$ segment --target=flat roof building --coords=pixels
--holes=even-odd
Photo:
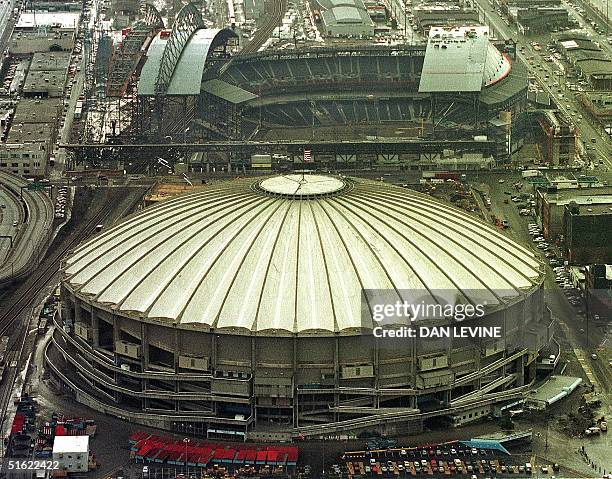
[[[55,123],[60,114],[62,101],[58,98],[34,99],[23,98],[16,104],[13,120],[13,124],[40,123]]]
[[[565,7],[554,7],[530,6],[527,8],[509,8],[509,15],[515,20],[521,33],[526,35],[543,33],[547,32],[556,27],[568,26],[569,20],[569,15]]]
[[[362,0],[320,0],[318,2],[323,10],[321,17],[323,34],[332,37],[370,37],[374,35],[374,25]]]
[[[63,95],[67,74],[66,70],[32,70],[28,72],[23,88],[23,97],[59,97]]]
[[[47,52],[34,52],[30,65],[29,71],[66,71],[70,64],[71,53],[63,51],[51,51]]]
[[[567,59],[587,80],[595,90],[612,90],[612,61],[607,53],[602,50],[596,43],[581,35],[572,36],[566,34],[560,40],[559,45],[561,50]]]
[[[612,96],[609,92],[603,91],[587,91],[581,93],[579,97],[584,106],[601,122],[606,125],[612,122]]]
[[[612,204],[612,187],[587,187],[585,188],[559,189],[553,188],[540,188],[536,190],[536,214],[543,230],[543,236],[548,240],[555,240],[561,234],[563,234],[563,222],[565,206],[575,201],[579,206],[590,207],[599,204]]]
[[[70,473],[84,472],[88,472],[89,456],[89,435],[82,435],[80,436],[55,436],[53,444],[53,453],[52,451],[53,460],[57,462],[58,470]]]
[[[55,123],[17,123],[13,120],[12,125],[7,136],[6,142],[0,144],[0,167],[8,169],[14,173],[24,176],[44,176],[46,173],[51,145],[53,141],[55,132]]]
[[[564,225],[565,247],[568,260],[572,264],[607,263],[612,262],[612,196],[608,196],[610,202],[606,203],[587,204],[572,202],[564,206]]]
[[[63,29],[59,29],[46,34],[42,34],[36,31],[14,31],[8,42],[8,50],[11,55],[24,55],[37,52],[60,51],[65,51],[69,52],[73,49],[75,41],[75,30],[71,29],[67,30]]]
[[[79,12],[38,12],[22,12],[15,26],[15,29],[20,30],[32,30],[34,31],[42,27],[69,29],[78,30],[81,13]]]

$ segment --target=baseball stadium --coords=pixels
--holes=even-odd
[[[515,56],[515,46],[510,43],[500,43],[489,37],[488,28],[483,26],[443,28],[435,27],[430,30],[427,44],[366,45],[349,43],[291,50],[266,50],[261,52],[248,48],[236,55],[230,54],[238,39],[232,29],[207,29],[196,7],[189,3],[179,13],[171,30],[166,30],[152,6],[148,6],[148,13],[126,36],[110,67],[107,96],[116,98],[124,112],[112,119],[114,128],[132,142],[236,140],[240,141],[263,140],[356,139],[390,136],[412,139],[472,139],[477,135],[487,135],[506,146],[509,130],[518,139],[526,107],[527,77],[525,68]]]
[[[130,421],[211,438],[277,440],[368,430],[387,434],[419,432],[437,422],[453,427],[491,414],[495,408],[521,399],[535,379],[537,355],[552,340],[551,318],[542,298],[543,268],[536,255],[478,219],[423,194],[385,183],[340,176],[295,173],[213,182],[198,192],[182,195],[135,213],[78,247],[62,264],[61,294],[62,308],[45,358],[51,375],[82,404]],[[500,338],[446,338],[442,340],[413,339],[391,344],[373,335],[372,298],[365,292],[377,290],[398,299],[415,290],[432,303],[484,305],[485,315],[461,321],[465,326],[502,328]],[[442,324],[453,324],[454,318],[436,318]]]

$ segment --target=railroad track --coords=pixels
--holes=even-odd
[[[10,329],[14,327],[13,320],[17,319],[24,310],[29,307],[34,294],[47,284],[60,269],[60,262],[62,258],[92,232],[97,224],[102,223],[111,213],[115,205],[108,201],[102,208],[86,222],[78,227],[76,234],[72,235],[46,258],[41,263],[39,267],[25,282],[21,284],[9,298],[6,304],[0,312],[0,336],[6,334]]]
[[[115,207],[115,203],[110,200],[110,193],[103,206],[89,219],[78,227],[76,231],[56,248],[42,261],[37,269],[11,294],[0,312],[0,336],[8,334],[11,338],[7,352],[5,373],[0,390],[0,433],[4,428],[4,424],[16,377],[22,366],[25,346],[30,322],[29,318],[23,322],[20,317],[25,310],[29,309],[33,310],[32,303],[37,293],[48,284],[59,271],[62,258],[94,231],[96,225],[104,222],[110,215]]]
[[[257,52],[260,47],[268,40],[277,26],[280,26],[281,22],[287,7],[287,0],[267,0],[266,5],[265,14],[267,15],[268,19],[255,33],[253,37],[249,43],[242,48],[241,53],[252,53]]]
[[[0,284],[5,281],[12,281],[20,278],[31,272],[35,268],[39,258],[48,246],[48,241],[52,231],[54,217],[53,206],[47,194],[41,191],[32,191],[22,192],[20,188],[29,185],[24,179],[5,172],[0,172],[0,177],[4,190],[13,197],[21,206],[23,218],[20,219],[21,228],[15,239],[15,245],[6,260],[0,267]],[[28,254],[28,244],[30,249]]]

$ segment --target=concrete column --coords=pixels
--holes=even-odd
[[[116,342],[120,340],[120,335],[119,320],[117,316],[113,315],[112,319],[113,329],[113,350],[115,350],[115,346]]]
[[[99,346],[99,318],[97,313],[93,312],[92,311],[91,322],[91,323],[92,344],[94,348],[98,348]]]
[[[516,385],[518,387],[522,386],[525,384],[524,379],[524,368],[523,366],[524,356],[520,356],[515,362],[516,376],[517,374]]]
[[[149,360],[149,350],[148,331],[146,323],[142,322],[141,325],[141,350],[142,354],[141,361],[141,366],[143,372],[148,368]]]
[[[298,427],[299,421],[299,414],[297,409],[298,403],[298,399],[296,379],[297,371],[297,359],[298,355],[297,350],[297,338],[298,337],[294,336],[293,341],[293,356],[292,387],[292,394],[293,416],[293,427]]]
[[[335,376],[335,383],[337,387],[340,386],[340,377],[341,373],[339,370],[339,339],[336,335],[334,338],[334,354]],[[336,391],[334,394],[334,406],[338,406],[339,400],[339,395]],[[334,411],[334,421],[338,422],[339,418],[339,413]]]
[[[80,300],[76,300],[75,303],[75,317],[70,319],[75,322],[80,322],[81,320],[81,307],[82,303]]]

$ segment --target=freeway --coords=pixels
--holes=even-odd
[[[18,201],[20,204],[18,208],[19,213],[11,223],[13,242],[13,246],[0,265],[0,284],[4,281],[11,281],[30,272],[37,264],[46,251],[51,233],[54,219],[53,205],[47,194],[42,191],[31,191],[23,190],[23,199],[20,198],[21,186],[27,186],[28,182],[20,177],[4,171],[0,171],[0,182],[5,195],[9,195],[13,198],[12,202]],[[15,220],[18,224],[13,227]],[[7,205],[4,211],[9,209]]]
[[[477,0],[481,14],[485,16],[487,23],[498,35],[502,39],[515,38],[520,47],[517,52],[518,57],[527,67],[530,75],[534,76],[538,82],[551,97],[560,110],[566,114],[575,124],[580,134],[581,141],[585,149],[587,145],[597,153],[596,161],[602,160],[606,166],[606,171],[612,168],[612,139],[598,126],[594,125],[586,114],[579,113],[581,106],[574,92],[568,89],[560,88],[559,80],[563,82],[565,86],[569,86],[567,77],[563,73],[559,74],[560,70],[558,63],[545,59],[546,51],[535,51],[527,39],[512,28],[491,7],[489,0]],[[555,85],[555,75],[557,79],[558,86]],[[591,30],[590,35],[596,35]]]

